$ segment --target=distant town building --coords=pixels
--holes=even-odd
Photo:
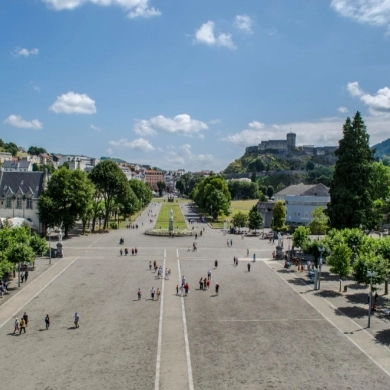
[[[4,162],[1,167],[1,171],[6,172],[32,172],[33,168],[31,162],[26,159],[28,158],[25,158],[21,160],[5,161]]]
[[[0,152],[0,163],[3,163],[5,161],[12,161],[12,154],[8,152]]]
[[[32,224],[31,228],[41,233],[45,230],[40,221],[38,211],[38,198],[42,192],[46,184],[47,176],[45,172],[25,172],[17,171],[13,172],[0,172],[0,218],[13,218],[17,217],[26,219]]]
[[[308,155],[320,155],[333,154],[337,150],[338,146],[333,146],[315,147],[314,145],[310,145],[296,146],[296,134],[291,132],[286,135],[286,140],[273,140],[263,141],[258,145],[250,146],[245,149],[246,153],[253,153],[264,152],[268,150],[275,150],[279,153],[294,153],[294,151],[304,153]]]
[[[144,180],[146,184],[148,184],[153,191],[158,191],[157,183],[161,181],[162,182],[164,182],[164,174],[162,171],[154,170],[145,170],[144,174],[145,174]]]

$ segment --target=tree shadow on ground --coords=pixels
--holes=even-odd
[[[355,283],[347,285],[348,289],[356,290],[360,290],[367,289],[367,286]]]
[[[362,293],[364,292],[360,293],[350,294],[346,295],[346,300],[347,298],[348,302],[355,303],[363,303],[368,304],[368,297],[367,293]]]
[[[390,346],[390,329],[384,329],[380,331],[378,331],[375,335],[376,343],[387,346]]]
[[[336,298],[342,296],[342,295],[340,292],[331,290],[322,290],[314,293],[314,295],[325,298]]]
[[[293,273],[293,272],[292,270],[283,268],[284,269],[279,269],[275,272],[282,273],[286,273],[284,274],[289,273]]]
[[[326,281],[335,281],[339,282],[340,278],[338,275],[332,274],[331,273],[326,271],[322,271],[321,274],[321,279],[325,280]]]
[[[351,318],[363,318],[367,316],[368,314],[368,310],[357,306],[352,306],[354,307],[339,307],[335,309],[334,310],[335,314],[341,316],[341,315],[345,315]]]
[[[301,286],[307,284],[304,279],[300,278],[295,278],[287,280],[288,283]]]

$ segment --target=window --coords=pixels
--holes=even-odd
[[[17,209],[21,209],[22,207],[22,201],[20,197],[17,198],[16,207]]]
[[[31,198],[27,198],[26,201],[26,208],[28,209],[32,209],[32,200]]]
[[[11,198],[7,198],[6,201],[6,208],[11,208]]]

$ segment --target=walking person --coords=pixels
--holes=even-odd
[[[251,266],[249,262],[247,265],[248,272],[250,272],[251,268]]]
[[[209,279],[208,278],[206,282],[207,290],[209,289],[211,280]]]
[[[247,249],[247,257],[249,257],[249,249]]]
[[[176,288],[176,295],[178,295],[179,291],[179,285],[177,285]]]
[[[185,291],[185,296],[188,296],[189,290],[189,285],[187,282],[184,287]]]
[[[155,295],[155,291],[154,287],[152,287],[150,292],[151,294],[151,299],[154,300]]]
[[[159,300],[161,293],[161,292],[160,288],[157,288],[157,300]]]
[[[215,267],[213,268],[217,269],[218,265],[218,261],[216,258],[214,264]]]
[[[76,312],[74,318],[74,322],[75,328],[79,328],[79,323],[80,317],[78,313],[79,312]]]
[[[133,247],[131,251],[132,255],[134,255],[134,249]]]
[[[141,300],[142,294],[142,292],[140,288],[139,287],[137,292],[138,298],[138,300]]]
[[[120,256],[124,255],[123,254],[123,250],[121,248],[120,250]]]
[[[232,238],[230,241],[230,246],[232,246]]]
[[[135,255],[137,255],[138,251],[138,250],[135,246],[134,252],[135,250]]]
[[[24,273],[23,272],[21,273],[20,274],[21,283],[25,282],[24,281]]]
[[[23,320],[23,316],[20,321],[20,330],[19,334],[23,333],[22,332],[22,330],[25,334],[26,332],[26,324],[24,318]]]
[[[253,254],[253,262],[256,262],[256,254]]]
[[[25,311],[23,317],[23,318],[25,322],[27,328],[28,325],[29,317]]]
[[[152,263],[153,262],[149,261],[149,270],[153,269],[152,268]]]
[[[202,290],[203,290],[203,279],[201,276],[199,283],[199,289]]]
[[[14,326],[14,330],[13,334],[14,334],[20,330],[20,328],[18,318],[15,318]]]
[[[212,280],[211,279],[211,269],[209,269],[207,273],[208,277],[208,279]]]
[[[48,330],[50,325],[50,318],[48,314],[47,314],[45,318],[45,322],[46,330]]]
[[[219,292],[219,285],[217,282],[215,286],[215,292],[217,296]]]
[[[129,255],[128,254],[128,250],[129,249],[125,248],[125,256]]]
[[[26,283],[29,275],[29,272],[27,266],[26,267],[24,274],[25,281]]]

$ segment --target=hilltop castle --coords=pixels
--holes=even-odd
[[[305,145],[296,147],[296,134],[291,132],[286,135],[286,140],[273,140],[263,141],[258,145],[254,146],[250,146],[245,149],[246,153],[263,152],[270,150],[277,150],[278,152],[283,154],[295,152],[301,153],[303,152],[310,155],[323,155],[332,154],[336,151],[338,147],[334,146],[314,147],[314,145]]]

